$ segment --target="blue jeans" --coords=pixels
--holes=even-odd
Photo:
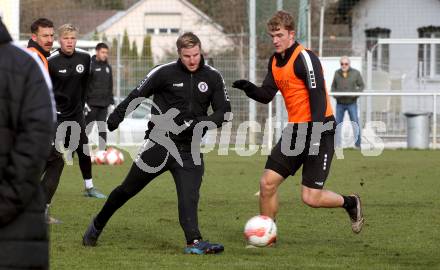
[[[336,120],[338,125],[342,122],[344,117],[345,111],[347,111],[349,115],[350,121],[354,122],[357,126],[353,126],[353,132],[354,136],[358,135],[357,136],[355,143],[355,147],[360,147],[361,143],[361,128],[359,124],[358,113],[357,103],[355,102],[351,104],[337,104],[336,107]],[[341,136],[340,132],[338,132],[337,137],[337,145],[341,147]],[[341,126],[337,129],[340,130]]]

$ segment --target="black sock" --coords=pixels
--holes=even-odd
[[[356,199],[352,196],[342,196],[344,200],[344,202],[342,206],[344,208],[348,210],[348,209],[352,209],[352,208],[356,207]]]

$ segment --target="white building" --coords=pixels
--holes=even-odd
[[[156,64],[168,54],[175,52],[175,43],[178,36],[184,32],[191,31],[200,37],[204,53],[211,53],[228,50],[232,46],[232,42],[224,33],[222,27],[214,22],[206,15],[186,0],[141,0],[125,11],[119,12],[97,27],[97,31],[101,34],[105,33],[109,40],[119,35],[122,35],[126,29],[131,42],[135,41],[140,53],[142,48],[144,35],[151,35],[151,44],[154,61]]]
[[[352,20],[352,44],[354,52],[364,52],[376,43],[377,38],[407,39],[426,38],[440,38],[440,0],[432,0],[357,0],[352,2],[351,16]],[[373,88],[385,89],[422,90],[440,90],[440,45],[414,45],[379,45],[374,51],[373,58],[373,65],[376,71],[374,75],[378,79],[373,81]]]

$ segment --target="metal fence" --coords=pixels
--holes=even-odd
[[[30,23],[40,17],[46,17],[54,21],[55,29],[65,23],[72,23],[80,27],[80,39],[86,41],[84,48],[93,50],[93,44],[103,40],[111,46],[109,63],[113,66],[116,96],[126,96],[154,65],[162,64],[177,58],[174,45],[178,35],[186,31],[193,31],[201,38],[206,60],[223,74],[231,99],[234,116],[232,129],[235,133],[242,122],[253,119],[264,127],[268,117],[272,115],[269,126],[276,127],[277,123],[286,118],[282,101],[279,96],[269,105],[256,104],[255,110],[243,92],[229,88],[233,81],[240,78],[250,79],[257,84],[261,83],[267,71],[268,59],[273,52],[270,40],[266,32],[265,23],[276,10],[282,8],[290,12],[295,18],[297,39],[321,57],[339,57],[343,55],[361,57],[360,69],[369,88],[392,94],[380,94],[359,95],[360,122],[379,120],[386,124],[388,130],[381,135],[392,145],[392,141],[405,142],[406,124],[403,114],[406,110],[429,109],[432,113],[436,104],[436,93],[440,88],[440,45],[431,40],[440,38],[440,1],[388,0],[384,1],[330,0],[107,0],[94,1],[74,0],[0,0],[5,22],[10,23],[15,39],[20,38],[24,41],[30,37]],[[383,41],[387,39],[414,39],[419,38],[430,39],[431,43],[391,44]],[[262,132],[257,132],[255,143],[261,143],[272,136],[263,137]],[[274,129],[272,141],[280,135],[280,129]],[[3,3],[7,3],[13,8],[8,11]],[[411,92],[415,95],[403,94]]]

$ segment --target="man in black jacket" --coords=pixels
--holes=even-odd
[[[41,184],[46,195],[46,220],[48,224],[59,224],[61,221],[48,215],[51,201],[59,182],[64,166],[64,161],[61,153],[56,150],[54,144],[52,147],[51,153],[47,161],[43,174],[43,178]],[[32,35],[31,38],[28,42],[28,49],[36,53],[48,71],[48,64],[47,57],[49,57],[53,46],[54,36],[53,22],[45,18],[40,18],[32,23],[31,28]]]
[[[40,185],[40,177],[47,158],[50,152],[50,144],[54,128],[55,118],[55,110],[52,96],[50,79],[39,59],[28,51],[15,46],[11,42],[11,38],[0,19],[0,106],[1,110],[0,127],[0,269],[48,269],[49,261],[47,226],[45,222],[45,203],[44,194]]]
[[[115,211],[157,177],[166,171],[170,171],[175,181],[178,197],[179,221],[185,235],[187,245],[183,252],[187,254],[205,254],[222,252],[224,248],[222,244],[213,244],[203,240],[198,227],[198,219],[197,212],[200,188],[204,171],[204,166],[200,149],[200,141],[202,133],[208,128],[218,128],[229,118],[230,104],[225,85],[220,73],[209,65],[205,64],[201,52],[201,43],[198,37],[192,33],[186,33],[179,37],[176,44],[179,55],[179,60],[153,68],[150,72],[108,118],[107,123],[110,131],[115,130],[127,114],[134,109],[139,97],[149,97],[153,95],[152,117],[149,122],[146,136],[147,140],[140,151],[123,183],[113,190],[102,209],[90,224],[83,238],[83,244],[87,246],[95,246],[102,230]],[[208,116],[207,112],[210,105],[214,112]]]
[[[105,198],[106,196],[101,193],[94,187],[92,177],[92,169],[88,146],[88,140],[85,129],[84,109],[90,63],[90,55],[85,51],[76,48],[76,37],[78,33],[78,29],[74,26],[70,24],[64,24],[58,30],[60,48],[49,57],[49,71],[53,84],[58,116],[58,123],[57,134],[55,143],[58,148],[61,141],[70,152],[76,151],[78,155],[80,169],[85,183],[85,191],[84,195],[88,197]]]
[[[48,69],[48,64],[47,57],[49,57],[53,46],[54,36],[54,28],[53,22],[45,18],[40,18],[33,22],[30,29],[32,34],[31,38],[28,42],[28,49],[36,53],[47,69]]]
[[[109,50],[108,46],[104,43],[98,43],[96,46],[96,55],[92,57],[90,71],[88,89],[86,101],[86,123],[89,133],[93,127],[88,125],[92,122],[96,120],[99,134],[99,150],[106,150],[106,128],[105,123],[109,106],[114,104],[113,93],[113,84],[112,69],[109,63],[107,62]]]

